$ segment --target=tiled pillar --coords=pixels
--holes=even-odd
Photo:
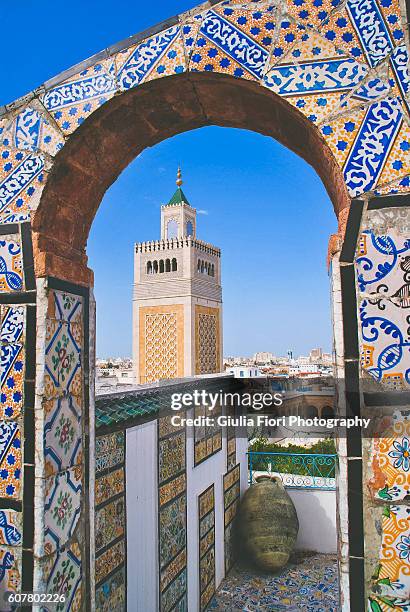
[[[358,309],[363,413],[372,418],[374,438],[363,437],[364,522],[365,526],[365,578],[369,610],[401,610],[410,605],[410,421],[409,417],[410,379],[410,320],[409,316],[410,278],[410,196],[397,196],[388,198],[373,198],[366,204],[356,256],[355,266],[358,291]]]
[[[72,610],[89,609],[89,587],[88,582],[90,548],[88,491],[89,487],[88,426],[89,391],[88,386],[89,308],[88,289],[74,286],[48,277],[37,281],[38,292],[37,353],[35,399],[36,454],[35,471],[35,493],[34,590],[43,593],[57,593],[64,596],[65,601],[59,604],[59,610]]]
[[[29,223],[0,225],[0,284],[1,370],[0,435],[0,552],[1,568],[0,593],[0,610],[9,610],[6,593],[32,590],[33,567],[34,465],[34,403],[36,294]]]

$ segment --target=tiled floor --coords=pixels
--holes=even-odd
[[[313,612],[339,612],[337,561],[335,556],[308,553],[304,554],[298,553],[286,567],[275,575],[265,574],[244,565],[237,565],[221,584],[216,595],[212,601],[209,609],[220,611],[242,611],[246,612],[255,611],[274,612],[278,611],[295,612],[301,610]]]

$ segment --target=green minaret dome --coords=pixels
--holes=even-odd
[[[184,193],[180,187],[178,187],[168,204],[171,205],[180,204],[184,203],[189,205],[189,203]]]

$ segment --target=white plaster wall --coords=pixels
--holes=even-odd
[[[299,521],[299,531],[296,546],[296,550],[305,550],[323,553],[337,553],[336,507],[336,491],[316,490],[311,490],[303,489],[299,490],[287,488],[287,491],[295,505]]]
[[[156,421],[126,430],[126,488],[127,526],[127,569],[128,579],[127,597],[128,609],[147,612],[158,612],[158,535],[157,520],[158,516],[157,491],[157,434]],[[188,572],[188,603],[190,612],[196,612],[199,607],[199,582],[198,567],[199,563],[198,520],[198,495],[213,483],[215,484],[215,542],[216,564],[216,585],[220,583],[224,576],[224,542],[223,479],[227,467],[226,444],[226,431],[223,432],[222,449],[212,457],[195,467],[192,433],[187,431],[187,522]],[[241,495],[248,486],[247,461],[247,439],[237,439],[237,463],[241,463]]]
[[[158,519],[157,482],[157,426],[155,421],[126,430],[126,497],[127,519],[127,604],[128,610],[146,612],[158,612],[158,533],[157,523]]]

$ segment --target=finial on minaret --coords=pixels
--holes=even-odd
[[[182,183],[183,183],[182,178],[181,168],[179,167],[178,166],[177,177],[176,183],[178,187],[181,187]]]

